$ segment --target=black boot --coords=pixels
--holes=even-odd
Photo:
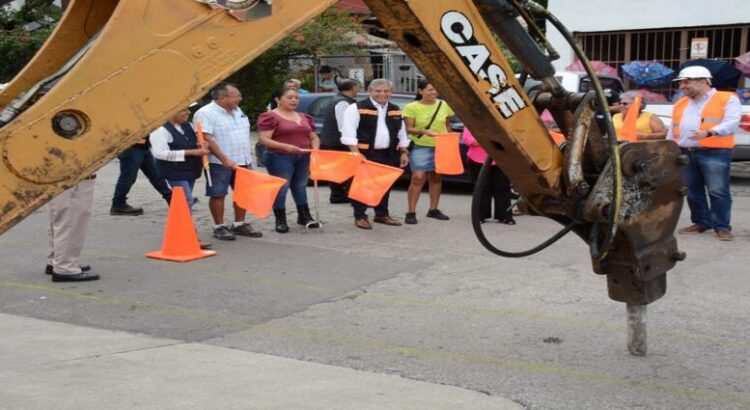
[[[281,233],[286,233],[290,230],[287,224],[285,208],[281,208],[279,209],[273,209],[275,218],[275,228],[276,232]]]
[[[300,225],[307,225],[311,222],[315,222],[310,213],[309,206],[307,204],[298,206],[297,205],[298,217],[297,223]],[[318,228],[320,224],[314,223],[309,225],[310,228]]]

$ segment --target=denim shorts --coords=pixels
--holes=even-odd
[[[208,180],[206,180],[206,196],[211,197],[225,197],[228,193],[228,189],[230,186],[234,188],[235,173],[233,170],[226,167],[221,164],[210,163],[210,169],[209,167],[212,185],[208,186]],[[252,169],[252,165],[242,165],[241,167],[248,169]]]
[[[434,156],[435,158],[435,148],[415,145],[410,151],[409,158],[409,164],[411,172],[418,171],[435,171]]]

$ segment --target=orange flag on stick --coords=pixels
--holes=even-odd
[[[393,167],[378,163],[364,160],[359,166],[351,185],[348,196],[349,198],[363,203],[369,206],[375,206],[379,204],[383,197],[399,177],[403,174],[404,170],[399,168]]]
[[[258,218],[262,219],[267,217],[271,213],[273,204],[281,187],[288,181],[285,179],[254,171],[243,168],[237,168],[235,178],[235,183],[233,195],[233,199],[236,204]]]
[[[640,113],[641,97],[639,94],[630,106],[624,118],[622,127],[616,130],[618,138],[618,140],[624,141],[637,142],[636,124]]]
[[[565,135],[559,132],[549,130],[549,134],[550,136],[557,145],[559,145],[566,141]]]
[[[459,133],[448,133],[446,134],[440,134],[436,136],[435,161],[436,172],[440,174],[451,175],[458,175],[463,174],[464,168],[460,153],[459,144]]]
[[[310,162],[310,178],[314,180],[319,180],[330,181],[336,183],[342,183],[355,175],[358,168],[363,159],[363,155],[350,152],[323,150],[312,150]]]
[[[202,162],[206,177],[207,178],[208,186],[212,186],[212,183],[209,168],[209,160],[208,155],[202,155]],[[196,128],[196,132],[199,145],[202,148],[205,144],[205,138],[204,138],[202,126],[200,122],[195,123]]]
[[[173,190],[164,233],[162,248],[160,251],[151,252],[146,254],[146,257],[180,262],[184,262],[216,255],[216,251],[211,251],[201,250],[198,238],[191,216],[185,195],[182,187],[176,186]]]

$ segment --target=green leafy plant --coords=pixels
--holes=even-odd
[[[343,40],[347,33],[362,33],[362,29],[357,19],[347,12],[331,8],[296,31],[287,36],[252,62],[231,76],[228,80],[238,85],[243,94],[244,99],[241,106],[244,111],[254,119],[265,110],[274,91],[293,75],[303,81],[303,87],[313,86],[314,71],[293,72],[291,64],[295,57],[312,57],[328,54],[346,53],[358,49],[357,45]]]
[[[42,45],[52,31],[57,21],[60,17],[60,10],[52,4],[52,0],[40,0],[36,1],[27,1],[19,10],[11,10],[8,6],[0,7],[0,62],[0,83],[9,82],[16,73],[20,71]]]

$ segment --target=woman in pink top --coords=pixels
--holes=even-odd
[[[287,183],[280,190],[273,206],[274,215],[276,219],[275,230],[280,233],[285,233],[289,231],[286,219],[286,211],[285,207],[287,192],[291,187],[292,195],[298,211],[298,224],[305,225],[313,221],[308,205],[306,189],[309,177],[309,149],[318,149],[320,141],[315,131],[314,120],[309,115],[294,111],[299,102],[298,93],[294,88],[281,89],[274,93],[274,100],[277,104],[276,108],[261,114],[258,119],[259,141],[268,148],[264,155],[264,161],[269,174],[286,179]]]
[[[508,178],[493,161],[490,170],[489,179],[480,199],[480,218],[482,223],[491,218],[491,202],[493,197],[495,203],[494,218],[503,224],[514,225],[515,221],[510,207],[511,201],[511,184]],[[473,182],[476,183],[481,169],[488,155],[472,135],[468,128],[464,128],[462,135],[462,140],[469,148],[467,152],[469,170]]]

